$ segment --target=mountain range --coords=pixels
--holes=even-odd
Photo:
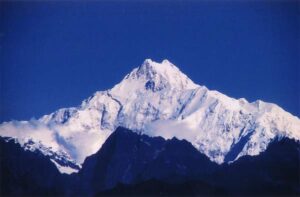
[[[226,164],[218,165],[196,149],[193,145],[185,140],[172,139],[166,140],[160,137],[150,137],[119,127],[109,137],[98,152],[88,157],[84,162],[79,172],[68,175],[60,173],[53,162],[39,151],[24,150],[20,145],[11,140],[0,138],[1,158],[1,173],[0,192],[1,196],[55,196],[109,196],[132,195],[136,196],[145,195],[187,195],[191,196],[224,195],[234,196],[249,195],[300,195],[299,180],[299,167],[300,143],[287,138],[277,139],[270,143],[266,151],[257,156],[244,156],[230,165]]]
[[[251,103],[244,98],[238,99],[231,98],[217,91],[211,90],[202,85],[197,85],[168,60],[157,63],[147,58],[142,65],[134,69],[118,84],[111,89],[97,92],[77,107],[59,109],[51,114],[27,121],[11,121],[0,124],[1,147],[1,186],[5,194],[48,194],[63,194],[68,195],[81,194],[96,195],[138,191],[134,186],[148,189],[154,186],[166,188],[165,192],[176,191],[173,186],[177,184],[193,188],[206,188],[203,194],[241,194],[257,191],[263,194],[268,190],[294,194],[299,193],[299,157],[300,119],[285,111],[275,104],[263,102],[259,100]],[[48,179],[47,183],[41,183],[42,175]],[[19,165],[27,160],[29,161],[23,166]],[[29,183],[38,185],[32,188]],[[47,175],[48,168],[51,176]],[[33,166],[42,166],[37,169]],[[266,185],[263,189],[261,183]]]

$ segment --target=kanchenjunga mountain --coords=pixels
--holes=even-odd
[[[145,136],[141,138],[160,137],[161,145],[155,143],[155,151],[169,149],[168,157],[176,156],[177,146],[172,144],[174,139],[183,143],[187,143],[191,146],[185,151],[187,155],[193,154],[193,158],[186,158],[186,160],[196,165],[188,167],[188,173],[197,177],[206,177],[198,171],[206,168],[210,174],[212,169],[227,165],[234,166],[246,161],[245,167],[254,159],[263,157],[268,147],[273,143],[283,141],[291,141],[298,144],[300,139],[300,120],[275,104],[263,102],[259,100],[251,103],[244,98],[238,99],[231,98],[217,91],[213,91],[201,85],[197,85],[168,60],[157,63],[147,58],[142,65],[134,69],[118,84],[109,90],[96,92],[93,96],[83,101],[80,106],[60,109],[51,114],[27,121],[11,121],[0,124],[0,135],[3,141],[10,144],[14,143],[27,154],[31,153],[36,154],[55,165],[60,173],[78,177],[84,176],[88,180],[84,172],[93,167],[88,161],[99,151],[104,151],[106,142],[117,128],[126,128],[133,132],[132,136]],[[138,170],[145,169],[143,165],[149,166],[156,153],[152,153],[148,158],[143,158],[144,165],[137,158],[136,175],[127,175],[124,170],[119,172],[125,176],[123,180],[116,171],[103,170],[100,166],[96,174],[103,182],[103,176],[108,173],[116,178],[109,178],[109,183],[101,183],[101,189],[110,189],[119,182],[127,184],[138,183],[149,180],[148,176],[143,179],[144,174]],[[151,178],[160,180],[164,173],[159,169],[174,170],[170,167],[165,168],[163,163],[155,161],[153,171],[149,170],[149,173],[155,175],[155,168],[159,176]],[[87,186],[80,191],[95,191]],[[187,166],[189,162],[182,164],[182,174]],[[124,143],[131,140],[124,136]],[[174,160],[172,164],[175,169],[177,164]],[[130,171],[133,164],[127,164],[131,167],[126,166]],[[176,181],[180,176],[175,173]],[[136,148],[139,152],[139,146],[135,145]],[[206,161],[200,163],[201,158]],[[122,162],[118,158],[115,162]],[[295,173],[299,175],[299,168]],[[299,164],[297,160],[292,163]],[[163,147],[169,143],[168,147]],[[125,153],[120,151],[121,155]]]
[[[37,120],[4,122],[0,126],[0,136],[13,139],[26,149],[33,151],[38,149],[45,155],[50,157],[61,172],[70,173],[78,171],[86,157],[97,152],[108,137],[119,126],[151,136],[160,136],[166,139],[174,137],[191,142],[196,149],[207,156],[213,161],[219,164],[234,161],[244,155],[257,155],[264,151],[270,142],[277,137],[285,137],[300,140],[300,120],[275,104],[267,103],[259,100],[249,104],[246,99],[233,99],[219,92],[209,90],[204,86],[197,85],[168,60],[158,63],[146,58],[143,64],[131,72],[118,84],[109,90],[96,92],[93,96],[83,101],[79,107],[61,109],[49,115],[44,116]]]

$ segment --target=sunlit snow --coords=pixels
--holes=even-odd
[[[223,163],[226,156],[232,149],[238,150],[238,154],[232,160],[236,159],[243,155],[256,155],[265,150],[269,142],[275,138],[284,136],[300,140],[300,120],[276,105],[259,101],[250,103],[245,99],[233,99],[219,92],[209,90],[204,86],[197,85],[184,74],[174,65],[165,59],[161,64],[148,59],[139,67],[134,69],[118,84],[109,90],[96,92],[93,96],[82,102],[80,106],[76,108],[61,109],[49,115],[44,116],[37,120],[4,122],[0,126],[0,136],[14,138],[23,146],[31,150],[39,149],[46,155],[54,152],[56,156],[52,160],[61,172],[70,173],[78,171],[69,166],[61,166],[58,162],[63,158],[75,164],[81,165],[86,157],[97,152],[107,138],[119,125],[151,136],[161,136],[167,139],[175,137],[189,141],[201,152],[205,154],[214,162]],[[241,147],[241,140],[245,141]]]

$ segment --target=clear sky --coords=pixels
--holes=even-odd
[[[243,3],[236,1],[231,2],[205,1],[175,2],[121,3],[80,2],[10,3],[1,1],[0,6],[0,46],[1,86],[0,121],[17,120],[24,120],[50,113],[62,107],[78,106],[82,100],[92,95],[93,92],[110,88],[117,83],[130,71],[141,64],[146,57],[158,61],[168,59],[176,65],[195,82],[236,98],[244,97],[251,102],[257,99],[275,103],[295,115],[300,116],[300,78],[299,73],[300,57],[300,16],[299,1],[290,1],[286,3],[278,1],[251,2]]]

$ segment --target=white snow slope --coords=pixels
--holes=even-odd
[[[12,138],[26,149],[33,151],[39,149],[43,154],[48,155],[62,173],[68,173],[77,172],[79,168],[75,168],[67,163],[76,164],[80,167],[86,157],[98,151],[107,138],[119,125],[151,136],[161,136],[167,139],[174,137],[181,139],[185,139],[190,142],[200,151],[219,164],[233,161],[244,155],[256,155],[265,150],[268,144],[276,138],[287,137],[300,141],[300,120],[275,104],[267,103],[259,100],[250,104],[246,99],[234,99],[216,91],[210,91],[204,86],[197,85],[192,81],[175,66],[167,60],[160,63],[147,59],[140,67],[136,68],[119,83],[110,90],[97,92],[91,97],[83,101],[80,107],[61,109],[49,115],[44,116],[37,120],[4,122],[0,126],[0,136]]]

